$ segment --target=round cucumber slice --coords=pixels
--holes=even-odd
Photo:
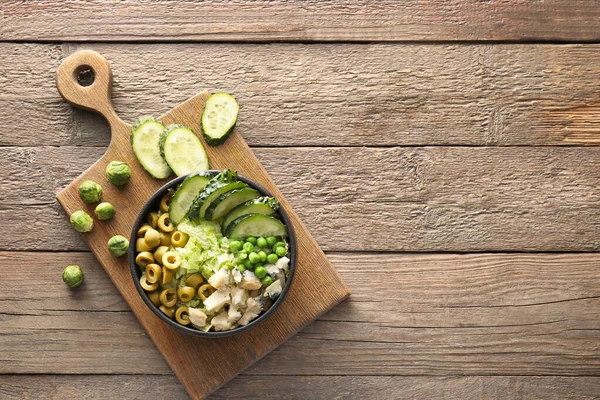
[[[165,128],[162,123],[149,116],[145,116],[138,119],[132,128],[131,135],[131,142],[133,151],[143,168],[155,178],[160,179],[165,179],[171,174],[172,170],[161,155],[160,144],[161,135]]]
[[[171,169],[179,176],[186,175],[190,173],[209,169],[208,157],[200,140],[192,130],[182,125],[169,125],[164,132],[161,141],[161,148],[164,158]]]
[[[239,105],[233,96],[224,92],[220,92],[212,95],[207,99],[201,120],[202,131],[204,138],[209,145],[217,145],[222,144],[233,130],[236,123],[239,110]]]
[[[169,218],[174,225],[178,224],[185,218],[189,211],[193,201],[200,192],[207,184],[210,180],[210,177],[206,176],[201,172],[187,177],[181,184],[173,196],[169,209]]]
[[[280,206],[278,200],[270,197],[262,197],[250,200],[233,208],[224,218],[222,224],[222,232],[225,232],[230,223],[241,216],[249,214],[258,214],[273,215]]]

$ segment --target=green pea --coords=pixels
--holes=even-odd
[[[258,267],[257,265],[254,272],[257,277],[262,279],[263,278],[267,275],[267,271],[266,270],[263,266],[259,265]]]
[[[275,236],[271,236],[266,238],[267,244],[270,246],[272,246],[277,242],[277,238]]]
[[[243,250],[248,253],[249,253],[253,252],[254,248],[254,245],[251,243],[247,242],[243,244]]]
[[[240,273],[243,273],[246,269],[246,267],[242,264],[240,264],[236,267]]]
[[[229,245],[231,250],[235,252],[241,250],[242,246],[242,244],[241,242],[237,240],[232,240]]]
[[[266,252],[262,251],[259,251],[258,254],[259,257],[261,262],[265,262],[267,260],[267,256]]]
[[[248,257],[249,261],[253,263],[254,264],[258,263],[260,260],[260,259],[259,255],[255,252],[251,252]]]
[[[267,256],[267,262],[270,264],[275,264],[277,262],[278,258],[278,256],[276,254],[272,253]]]
[[[257,244],[257,239],[254,237],[251,236],[246,238],[246,242],[255,245]]]
[[[275,253],[276,248],[280,247],[284,247],[285,249],[285,243],[280,241],[276,243],[273,246],[273,250]]]
[[[280,246],[275,249],[275,251],[276,255],[280,257],[281,257],[285,256],[287,252],[285,248],[285,247]]]
[[[240,260],[244,260],[248,258],[248,253],[244,252],[240,252],[237,254],[237,258]]]
[[[273,278],[271,276],[267,275],[261,279],[262,284],[266,287],[270,286],[273,282]]]
[[[260,247],[263,248],[267,246],[267,242],[265,238],[263,237],[259,237],[256,244]]]
[[[244,260],[243,265],[248,269],[252,270],[254,268],[252,262],[251,263],[249,259],[245,259],[247,260]]]

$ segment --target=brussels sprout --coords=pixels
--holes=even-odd
[[[86,212],[82,210],[78,210],[71,214],[70,218],[70,222],[74,229],[81,233],[90,232],[93,228],[93,221],[90,215],[86,213]]]
[[[117,161],[113,161],[108,164],[106,171],[106,176],[109,182],[116,186],[121,186],[126,184],[129,180],[131,175],[131,171],[129,167],[125,162]]]
[[[70,288],[74,288],[82,284],[84,277],[83,273],[80,267],[76,265],[69,265],[63,270],[62,277],[63,280]]]
[[[129,242],[126,238],[120,235],[117,235],[110,238],[108,242],[108,248],[111,254],[115,257],[119,257],[124,255],[128,252]]]
[[[110,219],[115,216],[116,211],[115,209],[110,203],[106,202],[99,203],[95,210],[96,215],[99,220],[106,220]]]
[[[80,184],[78,191],[79,195],[83,202],[88,203],[92,203],[99,202],[101,198],[102,192],[102,187],[98,184],[92,181],[88,180]]]

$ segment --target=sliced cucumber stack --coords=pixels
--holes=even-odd
[[[280,206],[279,202],[277,199],[269,197],[260,197],[245,202],[233,208],[225,217],[222,223],[222,231],[225,232],[230,223],[241,216],[249,214],[256,214],[273,215]]]
[[[209,220],[218,220],[222,218],[232,209],[238,205],[255,198],[261,194],[256,190],[249,187],[242,188],[226,191],[210,203],[206,210],[204,219]]]
[[[220,145],[225,141],[235,126],[239,109],[239,105],[233,96],[224,92],[220,92],[212,95],[207,99],[202,116],[201,121],[202,130],[204,138],[209,145]]]
[[[172,173],[171,169],[161,154],[160,142],[162,134],[165,128],[163,124],[150,116],[145,116],[139,118],[132,127],[130,140],[135,155],[142,166],[148,172],[155,178],[160,179],[165,179]]]
[[[169,209],[169,217],[172,223],[175,225],[179,224],[187,215],[193,201],[204,187],[209,183],[210,177],[204,172],[198,172],[187,177],[181,184],[173,196]]]
[[[226,191],[248,186],[245,183],[237,181],[237,172],[230,170],[225,170],[220,173],[211,179],[207,185],[203,189],[196,197],[193,201],[188,215],[190,219],[204,218],[204,214],[210,202]]]
[[[161,152],[169,167],[179,176],[185,175],[194,172],[209,169],[208,157],[200,140],[192,130],[182,125],[177,125],[173,124],[168,126],[163,132],[160,143]]]
[[[284,224],[279,220],[271,216],[260,214],[248,214],[240,217],[231,222],[224,233],[225,236],[235,239],[241,239],[252,236],[252,237],[287,236],[287,230]]]

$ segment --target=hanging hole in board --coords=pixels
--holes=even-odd
[[[76,79],[80,86],[85,87],[91,86],[95,80],[95,73],[94,69],[90,66],[86,65],[81,65],[75,69],[74,74],[74,79]]]

